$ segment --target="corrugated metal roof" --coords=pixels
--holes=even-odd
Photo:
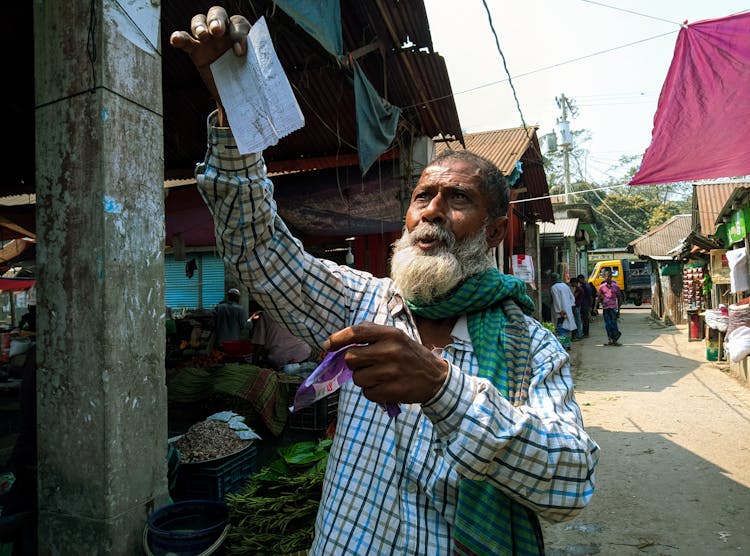
[[[36,200],[36,194],[31,194],[9,195],[0,197],[0,206],[17,206],[22,205],[35,204]]]
[[[733,212],[737,210],[750,204],[750,188],[744,187],[739,187],[734,190],[726,201],[717,218],[717,225],[721,222],[728,222],[731,217]]]
[[[465,148],[493,162],[506,175],[510,175],[518,161],[522,162],[523,172],[519,181],[519,185],[526,188],[526,192],[519,196],[515,207],[521,209],[525,221],[550,222],[555,221],[549,196],[549,188],[543,164],[535,126],[528,126],[468,134],[464,135]],[[447,150],[459,150],[464,148],[457,141],[436,143],[436,156]]]
[[[544,235],[551,234],[561,234],[565,237],[575,237],[575,234],[578,228],[579,218],[559,218],[553,223],[546,222],[540,224],[540,234]]]
[[[402,129],[430,137],[445,136],[463,141],[462,132],[445,61],[434,50],[424,1],[388,2],[373,0],[340,3],[344,57],[337,58],[329,53],[299,26],[273,0],[251,0],[239,3],[217,0],[213,4],[228,6],[230,13],[242,12],[252,23],[264,15],[280,61],[291,83],[305,119],[305,126],[281,139],[278,144],[265,150],[264,157],[270,171],[301,170],[345,166],[357,163],[357,132],[355,102],[350,53],[367,51],[356,60],[373,86],[386,101],[401,108]],[[188,57],[167,44],[172,30],[187,28],[192,14],[204,12],[208,4],[198,0],[163,0],[162,5],[162,55],[163,63],[165,176],[169,179],[192,177],[195,164],[205,155],[205,118],[212,104]],[[398,149],[398,136],[392,147]]]
[[[464,136],[466,149],[493,161],[505,175],[509,175],[515,167],[516,162],[520,160],[529,148],[531,139],[536,133],[536,127],[523,128],[523,127],[468,134]],[[454,142],[438,143],[436,147],[436,156],[449,149],[453,150],[463,148]]]
[[[693,213],[692,225],[694,229],[703,235],[708,237],[714,234],[716,230],[716,221],[728,199],[737,188],[750,188],[750,182],[744,181],[733,182],[693,183]]]
[[[192,181],[196,163],[204,159],[206,148],[206,115],[215,107],[189,57],[168,44],[172,31],[188,29],[191,17],[213,5],[225,6],[230,13],[243,13],[252,23],[264,15],[277,53],[305,117],[305,126],[285,137],[263,153],[271,174],[314,169],[345,168],[358,165],[357,130],[353,73],[349,55],[363,54],[357,60],[372,85],[385,100],[402,109],[398,132],[390,149],[378,161],[397,159],[404,136],[408,135],[451,138],[463,142],[462,132],[445,60],[434,50],[424,0],[341,2],[341,26],[344,56],[332,56],[272,0],[215,0],[210,3],[199,0],[161,0],[161,56],[162,72],[165,187],[178,189]],[[26,124],[34,115],[34,75],[23,69],[34,68],[34,38],[27,25],[14,26],[8,39],[22,48],[5,65],[10,74],[26,76],[13,86],[17,93],[8,102],[8,127],[19,130],[6,159],[15,161],[4,174],[3,194],[35,193],[34,128]],[[22,212],[14,206],[4,212],[13,223],[26,229],[34,229],[34,206]],[[22,2],[7,6],[12,21],[32,22],[34,13],[32,3]],[[0,225],[0,240],[12,239],[19,232]],[[350,215],[345,210],[336,216],[346,219]]]
[[[680,245],[688,236],[692,230],[692,215],[676,215],[664,223],[654,228],[641,237],[633,241],[629,244],[636,255],[655,258],[668,256],[668,253]]]

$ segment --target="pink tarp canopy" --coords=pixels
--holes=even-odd
[[[683,27],[679,32],[673,58],[659,98],[650,145],[644,154],[640,168],[631,180],[629,185],[642,185],[750,175],[750,12],[721,18],[701,21]]]

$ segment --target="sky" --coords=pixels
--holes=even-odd
[[[434,50],[445,59],[463,131],[469,133],[537,124],[539,138],[556,130],[556,124],[562,113],[555,100],[564,95],[577,107],[577,116],[568,118],[571,130],[589,130],[592,140],[578,146],[588,151],[583,167],[588,180],[600,183],[622,175],[611,170],[621,156],[637,155],[639,160],[650,143],[658,97],[672,60],[680,24],[723,17],[750,9],[750,0],[484,0],[490,11],[489,17],[483,0],[425,0]],[[502,53],[501,57],[492,30],[493,25]]]

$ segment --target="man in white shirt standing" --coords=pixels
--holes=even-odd
[[[560,279],[560,275],[556,273],[552,273],[550,277],[552,284],[550,288],[550,293],[552,297],[552,316],[556,326],[557,335],[561,343],[566,349],[570,347],[571,339],[571,332],[577,329],[573,311],[573,307],[576,302],[570,287]]]

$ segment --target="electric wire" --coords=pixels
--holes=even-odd
[[[684,25],[678,22],[673,21],[666,19],[622,8],[606,4],[592,0],[580,0],[580,1],[600,6],[614,10],[620,11],[640,16],[646,18],[652,19],[665,22],[676,25],[682,28]]]
[[[618,230],[634,237],[640,237],[645,234],[640,233],[636,233],[630,230],[626,229],[620,225],[611,218],[597,207],[592,206],[592,210],[598,213],[599,215],[608,220],[613,227]]]
[[[639,44],[676,33],[676,31],[670,31],[665,33],[642,39],[596,52],[586,55],[557,63],[512,76],[513,79],[516,79],[559,67],[603,54],[609,53],[620,49]],[[460,91],[453,95],[462,94],[501,83],[507,80],[505,79],[488,83]],[[448,97],[443,97],[435,100],[441,100]]]
[[[605,207],[619,220],[628,228],[633,232],[638,235],[642,235],[644,233],[637,230],[628,222],[613,210],[600,195],[598,192],[594,191],[593,193],[596,198],[600,201],[601,205]]]
[[[506,73],[508,82],[511,89],[522,124],[528,136],[528,128],[524,118],[520,103],[507,66],[506,59],[499,43],[499,39],[495,29],[491,13],[487,4],[486,0],[481,0],[484,6],[487,14],[488,20],[495,42],[498,51],[501,57],[504,69]]]

